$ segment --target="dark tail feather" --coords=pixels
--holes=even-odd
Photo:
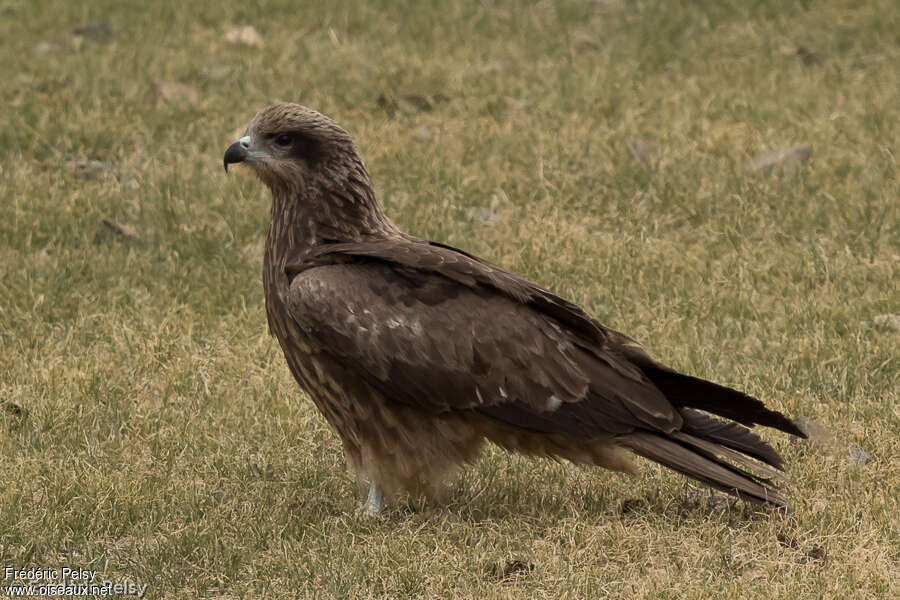
[[[669,435],[647,431],[638,431],[617,437],[621,444],[641,456],[654,461],[715,488],[751,502],[781,507],[786,505],[785,500],[771,480],[740,469],[724,460],[723,456],[771,477],[780,474],[770,467],[753,461],[726,447],[683,432],[675,432]]]
[[[774,428],[799,437],[806,438],[806,434],[789,419],[780,413],[768,408],[759,400],[743,393],[714,383],[655,366],[642,364],[641,369],[675,407],[688,407],[698,409],[727,418],[750,427],[757,424]]]
[[[785,463],[775,449],[759,437],[749,429],[736,423],[723,421],[696,410],[682,407],[679,411],[684,420],[682,431],[701,439],[711,441],[764,462],[782,471]]]

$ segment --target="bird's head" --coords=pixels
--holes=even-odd
[[[298,104],[285,103],[270,106],[259,112],[250,123],[243,137],[229,146],[224,157],[224,167],[227,172],[229,164],[244,163],[251,167],[260,179],[274,190],[295,188],[328,180],[332,182],[341,178],[342,172],[359,161],[351,138],[348,133],[329,118],[316,111]]]

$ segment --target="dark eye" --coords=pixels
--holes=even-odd
[[[277,145],[284,147],[290,146],[293,141],[293,136],[287,133],[283,133],[276,136],[274,140]]]

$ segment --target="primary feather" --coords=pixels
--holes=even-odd
[[[782,505],[786,501],[775,485],[784,464],[776,451],[748,429],[758,424],[803,436],[790,420],[741,392],[675,372],[652,359],[636,341],[597,322],[577,306],[535,284],[461,250],[409,236],[393,225],[381,211],[366,171],[348,134],[327,117],[300,105],[284,104],[263,109],[251,122],[245,138],[228,149],[225,162],[247,162],[272,191],[271,219],[266,244],[263,276],[269,329],[279,341],[293,375],[341,438],[348,461],[364,480],[375,482],[392,494],[432,490],[459,464],[475,457],[486,439],[510,450],[633,472],[627,451],[643,456],[711,486],[751,501]]]

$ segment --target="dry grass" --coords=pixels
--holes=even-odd
[[[895,2],[720,2],[507,2],[387,3],[204,1],[183,4],[6,0],[0,3],[6,109],[0,117],[0,388],[1,414],[0,565],[79,566],[149,584],[150,597],[469,598],[889,598],[900,594],[900,417],[898,332],[872,327],[876,315],[898,312],[900,89],[900,13]],[[655,355],[689,372],[743,388],[793,415],[808,416],[832,432],[833,440],[804,446],[770,435],[790,461],[794,504],[787,516],[733,505],[649,464],[639,480],[489,452],[454,485],[445,505],[398,510],[373,521],[355,515],[355,484],[345,472],[336,439],[296,388],[265,325],[259,272],[268,197],[247,173],[224,177],[220,158],[236,132],[257,109],[277,99],[299,100],[333,116],[356,136],[390,216],[409,231],[469,249],[514,269],[581,303],[602,320],[643,340]],[[767,175],[748,169],[752,157],[796,143],[812,146],[813,159],[788,173]],[[230,25],[247,23],[261,32],[263,47],[232,45],[223,38]],[[154,102],[150,80],[178,81],[197,91]],[[72,28],[107,20],[116,31],[73,38]],[[853,447],[871,456],[862,467],[847,461]],[[130,227],[123,235],[100,223],[105,218]]]

